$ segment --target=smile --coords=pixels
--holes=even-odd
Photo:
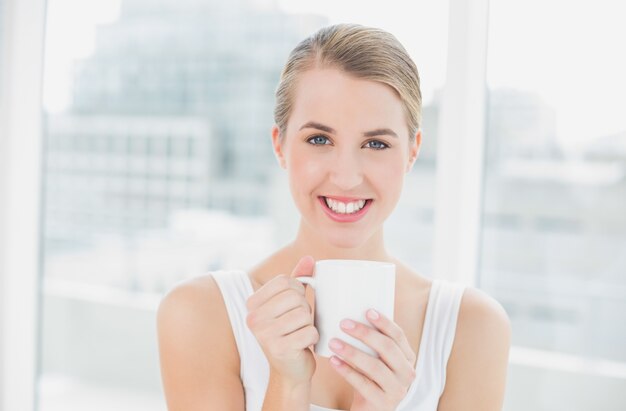
[[[354,222],[360,220],[368,211],[373,200],[369,199],[358,200],[346,203],[322,196],[318,197],[318,198],[326,214],[333,220],[339,222]]]

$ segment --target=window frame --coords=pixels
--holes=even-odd
[[[437,170],[433,259],[433,277],[459,282],[472,287],[480,287],[479,279],[484,186],[487,104],[487,62],[489,15],[489,0],[449,0],[447,71],[439,120],[439,131],[437,153]],[[605,377],[626,381],[626,362],[600,359],[548,350],[512,345],[508,364],[518,367],[526,367],[544,370]]]
[[[0,410],[34,410],[36,405],[36,384],[38,361],[38,340],[41,255],[41,220],[42,120],[41,115],[46,0],[2,0],[0,63],[0,195],[0,293],[0,399]]]
[[[435,210],[433,248],[433,277],[459,282],[468,286],[476,286],[478,282],[483,186],[485,133],[488,0],[449,0],[448,44],[446,81],[444,86],[441,110],[439,118],[439,132],[437,144]]]

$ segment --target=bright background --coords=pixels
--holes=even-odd
[[[298,219],[283,172],[276,165],[270,146],[274,88],[288,52],[305,36],[327,24],[349,21],[384,28],[399,37],[420,69],[423,95],[423,146],[396,210],[386,224],[386,239],[392,252],[424,275],[432,277],[440,123],[448,71],[463,68],[447,67],[449,23],[448,1],[385,2],[385,8],[366,2],[143,0],[48,0],[43,74],[42,233],[40,347],[37,383],[39,410],[165,410],[159,376],[154,315],[161,296],[179,281],[219,268],[248,268],[293,237]],[[620,45],[626,36],[618,1],[493,0],[489,2],[485,87],[484,162],[477,244],[478,265],[473,283],[501,301],[513,324],[513,341],[505,410],[623,410],[626,405],[626,174],[625,60]]]

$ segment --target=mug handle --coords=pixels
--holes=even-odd
[[[314,289],[315,287],[315,277],[301,276],[299,277],[293,277],[297,280],[304,284],[312,286]]]

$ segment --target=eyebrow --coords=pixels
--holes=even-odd
[[[388,128],[381,128],[373,130],[362,133],[364,137],[370,137],[382,135],[388,135],[393,137],[398,138],[398,135],[392,130]],[[301,126],[300,130],[307,128],[313,128],[321,130],[332,134],[336,134],[336,131],[330,127],[314,121],[310,121]]]

